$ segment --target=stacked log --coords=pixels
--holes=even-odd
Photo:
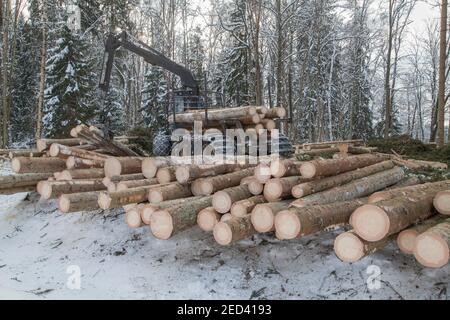
[[[417,237],[414,248],[414,255],[417,261],[425,267],[434,268],[440,268],[448,264],[449,260],[450,236],[450,219],[448,219],[432,227]]]

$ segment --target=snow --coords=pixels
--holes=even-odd
[[[449,266],[439,270],[424,269],[415,262],[414,258],[401,254],[394,245],[355,264],[345,264],[339,261],[333,253],[333,241],[339,231],[317,235],[290,242],[281,242],[268,235],[259,235],[229,247],[221,247],[214,242],[212,235],[202,232],[196,227],[167,241],[155,240],[146,229],[132,230],[125,225],[122,209],[104,213],[100,211],[65,215],[58,212],[55,201],[41,202],[36,194],[17,194],[12,196],[0,196],[0,299],[236,299],[448,299]],[[369,276],[366,269],[373,264],[381,269],[381,289],[370,291],[366,283]],[[81,272],[81,290],[70,289],[66,284],[70,275],[66,269],[74,265],[79,267]],[[10,174],[9,165],[5,163],[0,170],[0,174]]]

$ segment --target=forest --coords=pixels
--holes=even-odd
[[[120,48],[115,61],[109,93],[99,90],[98,85],[102,69],[107,34],[125,31],[134,39],[145,43],[191,70],[204,88],[219,95],[226,106],[260,105],[286,107],[292,120],[287,127],[290,138],[297,143],[387,137],[403,134],[419,140],[443,143],[447,140],[448,125],[444,107],[449,97],[448,89],[439,95],[439,81],[448,84],[448,52],[442,56],[440,41],[442,21],[445,29],[447,17],[442,18],[440,1],[430,0],[425,3],[433,14],[422,23],[423,28],[414,28],[414,13],[425,1],[413,0],[340,0],[207,0],[2,0],[0,8],[1,48],[0,70],[1,116],[0,148],[31,145],[40,137],[55,138],[67,137],[71,128],[83,123],[105,127],[116,135],[128,133],[131,129],[144,128],[151,135],[168,130],[166,112],[170,93],[180,86],[179,79],[171,73],[147,63],[140,57]],[[448,6],[444,0],[441,8]]]

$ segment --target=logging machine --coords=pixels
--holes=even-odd
[[[176,115],[191,111],[205,112],[206,124],[208,124],[208,110],[220,108],[224,108],[223,98],[221,94],[216,92],[208,91],[205,80],[205,87],[201,91],[199,83],[190,70],[166,57],[161,53],[123,31],[118,34],[110,34],[106,39],[102,73],[99,86],[104,92],[108,93],[110,84],[115,55],[119,48],[125,49],[141,57],[148,63],[154,66],[160,67],[179,77],[183,89],[174,90],[169,93],[166,111],[166,119],[172,118],[170,125],[171,131],[180,128],[193,129],[192,127],[186,128],[186,124],[176,122]],[[171,135],[160,134],[155,137],[153,143],[153,154],[156,156],[169,156],[174,145],[171,140]],[[242,123],[237,119],[220,120],[220,130],[224,133],[226,129],[234,128],[243,128]],[[286,136],[280,135],[278,149],[281,154],[288,154],[292,152],[292,145]],[[216,150],[221,149],[222,153],[226,148],[225,137],[219,141],[204,141],[204,145],[213,144]],[[272,147],[268,145],[269,153]],[[283,121],[289,121],[288,118]]]

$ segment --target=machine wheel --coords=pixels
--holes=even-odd
[[[171,140],[171,136],[164,134],[159,133],[161,134],[156,135],[153,140],[153,155],[156,156],[170,156],[171,154],[172,145]]]

